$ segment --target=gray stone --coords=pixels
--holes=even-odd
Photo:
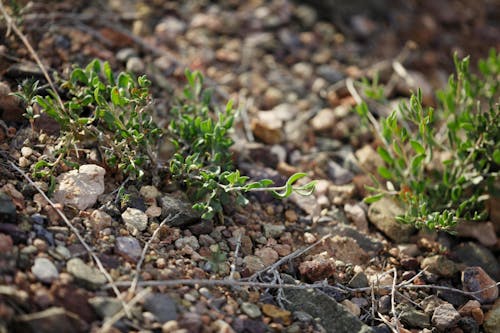
[[[317,74],[322,77],[330,83],[332,84],[337,82],[343,79],[344,75],[339,71],[329,65],[320,65],[316,70]]]
[[[248,302],[243,302],[240,306],[241,311],[253,319],[260,317],[262,315],[261,311],[258,306],[252,303]]]
[[[165,195],[159,199],[159,203],[162,209],[162,218],[169,216],[176,217],[173,219],[171,219],[166,223],[170,226],[182,228],[196,223],[200,221],[201,216],[198,212],[193,209],[191,204],[173,197],[170,195]]]
[[[458,265],[454,262],[448,259],[442,255],[435,255],[430,257],[424,258],[421,263],[421,268],[423,269],[427,267],[428,272],[436,274],[443,277],[450,277],[459,271]]]
[[[46,283],[50,283],[58,277],[58,271],[56,267],[52,261],[46,258],[36,258],[34,264],[31,269],[32,272],[39,281]]]
[[[334,184],[339,185],[344,185],[350,183],[354,177],[354,174],[350,171],[339,164],[335,162],[330,160],[327,164],[327,171],[328,177],[332,180]]]
[[[415,229],[410,225],[397,222],[396,217],[404,214],[404,210],[392,199],[385,197],[370,205],[368,212],[369,220],[380,230],[391,239],[396,242],[406,242]]]
[[[0,223],[14,223],[16,220],[16,208],[9,195],[2,191],[0,191]]]
[[[367,287],[369,286],[369,282],[367,277],[365,273],[363,272],[357,272],[348,283],[349,287],[354,288],[362,288]]]
[[[430,328],[430,316],[422,311],[417,310],[411,306],[404,306],[400,313],[399,317],[402,322],[406,325],[410,327],[417,328]]]
[[[135,208],[131,208],[129,207],[123,212],[121,216],[123,220],[124,223],[128,226],[136,229],[140,231],[144,231],[147,227],[148,223],[148,218],[146,214],[140,210]]]
[[[177,249],[181,249],[188,245],[194,250],[198,250],[200,247],[198,240],[195,236],[187,236],[189,237],[184,237],[180,238],[175,241],[175,245]]]
[[[382,250],[384,246],[382,241],[367,234],[363,232],[352,226],[341,223],[337,224],[329,230],[322,230],[327,233],[324,234],[332,233],[330,234],[353,238],[361,248],[371,255],[376,255]]]
[[[64,173],[57,177],[57,185],[53,196],[55,201],[65,205],[71,205],[83,210],[94,205],[97,200],[98,196],[104,192],[104,181],[105,169],[97,165],[90,164],[88,165],[81,165],[78,170],[74,170]]]
[[[372,332],[372,329],[365,324],[333,299],[325,294],[312,289],[283,289],[284,297],[290,302],[285,302],[285,308],[290,311],[302,311],[306,312],[315,318],[319,318],[321,325],[325,328],[327,332],[338,332],[365,333]],[[284,283],[299,283],[288,275],[282,275]]]
[[[57,307],[53,307],[40,312],[21,315],[17,316],[14,325],[14,332],[35,333],[73,332],[77,333],[88,331],[88,325],[75,314],[71,312],[67,312],[63,308]]]
[[[117,298],[109,297],[97,296],[89,299],[88,301],[100,318],[109,318],[119,312],[122,308],[121,302]]]
[[[483,268],[490,276],[496,280],[500,280],[500,263],[494,256],[490,250],[485,247],[480,245],[475,242],[470,242],[466,243],[462,243],[453,249],[453,253],[460,261],[469,266],[479,266]]]
[[[263,226],[264,236],[268,238],[276,238],[281,236],[285,230],[285,226],[281,224],[274,224],[264,223]]]
[[[144,309],[152,313],[157,318],[159,322],[164,323],[168,321],[177,319],[177,306],[175,301],[166,294],[154,293],[149,296],[145,301],[144,305]]]
[[[434,311],[432,318],[432,324],[440,331],[445,331],[446,329],[454,327],[458,322],[461,317],[457,310],[452,306],[454,305],[447,303],[438,306]]]
[[[142,248],[139,242],[136,238],[132,237],[117,237],[115,244],[115,252],[123,257],[128,260],[134,262],[138,261],[140,257],[142,252]]]
[[[107,280],[103,273],[96,268],[88,265],[79,258],[73,258],[67,262],[66,270],[71,274],[72,274],[77,282],[86,288],[93,289],[97,289],[103,285],[107,282]]]
[[[468,292],[478,292],[474,295],[480,303],[491,303],[498,299],[499,293],[498,288],[496,285],[495,287],[496,281],[491,278],[481,267],[478,266],[468,267],[462,272],[462,285],[464,290]]]

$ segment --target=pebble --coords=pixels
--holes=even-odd
[[[427,271],[438,275],[444,277],[451,277],[459,271],[458,265],[454,262],[448,259],[442,255],[433,255],[435,256],[428,257],[423,259],[420,266],[423,269],[427,267]]]
[[[104,176],[106,172],[105,169],[97,165],[89,164],[87,165],[81,165],[78,170],[72,170],[62,174],[57,177],[57,184],[53,196],[55,201],[65,205],[71,205],[76,207],[81,210],[85,210],[87,208],[92,206],[96,203],[98,196],[104,192]]]
[[[21,155],[26,158],[29,158],[33,153],[33,152],[32,148],[28,147],[22,147],[21,150]]]
[[[177,319],[177,305],[175,301],[169,296],[165,294],[161,293],[154,293],[147,297],[144,303],[144,309],[150,312],[162,323]]]
[[[252,274],[265,268],[266,267],[261,258],[257,256],[252,255],[248,255],[244,257],[243,261],[245,269],[251,274]]]
[[[277,238],[281,236],[285,230],[285,226],[281,224],[273,224],[265,223],[263,224],[263,228],[264,236],[267,238]]]
[[[335,263],[333,258],[325,258],[317,256],[311,260],[301,262],[299,265],[299,271],[301,275],[307,277],[311,281],[320,281],[332,277],[334,274],[336,269]]]
[[[186,245],[190,246],[193,250],[198,250],[200,247],[198,240],[195,236],[186,236],[188,237],[183,237],[178,239],[175,241],[175,245],[177,249],[181,249],[185,247]]]
[[[354,316],[359,317],[361,313],[361,310],[359,306],[351,301],[346,299],[347,300],[343,300],[341,303],[348,311],[354,315]]]
[[[305,232],[303,236],[304,238],[304,242],[307,244],[312,244],[317,241],[317,239],[312,233],[306,232]]]
[[[126,225],[134,228],[138,230],[139,231],[143,231],[147,228],[148,222],[148,218],[146,214],[140,210],[135,208],[130,208],[129,206],[121,215],[123,221]]]
[[[139,74],[144,73],[145,69],[145,65],[142,59],[138,57],[134,56],[132,56],[127,60],[126,65],[126,70],[133,73]]]
[[[105,212],[100,210],[94,210],[91,214],[89,219],[92,229],[96,232],[102,231],[103,229],[111,227],[112,225],[113,220],[111,216]]]
[[[486,313],[483,325],[483,327],[486,333],[498,333],[498,329],[500,326],[500,299],[497,299],[492,308]]]
[[[85,287],[91,289],[96,289],[100,287],[105,284],[107,280],[103,273],[98,270],[97,268],[87,265],[84,261],[79,258],[72,258],[67,262],[66,269],[69,273],[73,275],[76,281]]]
[[[352,277],[348,284],[350,288],[362,288],[367,287],[369,286],[369,282],[367,277],[365,273],[363,272],[358,272]]]
[[[265,247],[260,249],[256,249],[254,254],[261,259],[264,264],[264,265],[269,266],[276,262],[279,258],[279,256],[277,252],[273,249],[269,247]]]
[[[403,224],[396,221],[396,217],[404,214],[403,209],[394,200],[384,197],[370,205],[368,212],[368,217],[371,223],[372,223],[388,237],[396,242],[404,242],[408,240],[410,235],[414,232],[414,228],[408,224]]]
[[[262,307],[262,311],[266,316],[270,317],[275,321],[280,322],[286,325],[290,325],[292,320],[292,315],[290,311],[282,309],[274,305],[270,304],[264,304]]]
[[[456,325],[461,317],[457,310],[452,305],[448,303],[444,303],[436,307],[432,316],[432,323],[439,331],[444,331],[453,327]]]
[[[263,96],[262,105],[264,109],[271,109],[279,104],[283,101],[284,96],[282,92],[282,91],[277,88],[273,87],[268,87],[265,92]]]
[[[430,328],[430,316],[422,311],[417,310],[411,306],[404,306],[400,312],[399,317],[406,327],[419,328]]]
[[[468,316],[474,318],[474,319],[478,324],[482,324],[484,320],[484,314],[481,308],[481,303],[476,300],[470,300],[466,303],[461,307],[460,307],[458,311],[461,316],[464,317]]]
[[[240,306],[241,311],[247,315],[249,317],[253,319],[255,319],[261,316],[262,315],[261,311],[258,306],[252,303],[248,302],[243,302]]]
[[[13,241],[11,237],[11,236],[1,233],[0,234],[0,253],[4,254],[9,252],[12,250],[13,246]]]
[[[368,232],[368,223],[365,210],[358,204],[350,205],[352,204],[345,204],[344,207],[344,211],[347,217],[351,220],[358,230],[365,232]]]
[[[489,249],[475,242],[469,242],[465,243],[460,243],[457,247],[453,248],[453,253],[460,261],[464,263],[468,266],[479,266],[483,268],[490,276],[496,280],[500,280],[500,263]]]
[[[31,269],[32,272],[38,280],[44,283],[50,283],[58,277],[58,271],[56,267],[52,261],[46,258],[35,258],[34,264]]]
[[[122,256],[127,260],[133,262],[137,262],[140,257],[142,252],[142,248],[139,242],[135,237],[126,236],[124,237],[117,237],[115,241],[115,253]]]
[[[456,228],[457,236],[467,238],[473,238],[478,240],[482,245],[487,246],[493,246],[497,243],[498,239],[496,235],[495,227],[492,222],[479,222],[475,221],[473,222],[462,222],[458,224]]]
[[[476,292],[483,289],[483,291],[475,294],[475,295],[480,303],[487,303],[494,302],[498,297],[499,292],[497,285],[495,287],[496,281],[491,278],[481,267],[477,266],[473,267],[467,267],[462,273],[462,283],[464,291],[471,292]],[[495,286],[490,288],[487,287]],[[485,288],[489,289],[484,290]]]
[[[99,316],[104,319],[105,318],[109,318],[113,316],[117,313],[122,309],[122,304],[117,298],[101,296],[95,296],[97,297],[89,298],[88,302]]]

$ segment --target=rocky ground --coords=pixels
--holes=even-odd
[[[57,142],[58,127],[42,116],[36,123],[37,134],[33,136],[20,101],[10,95],[26,77],[45,81],[29,52],[3,18],[0,22],[0,148],[0,332],[466,332],[500,332],[500,305],[497,287],[474,293],[500,280],[500,214],[497,200],[491,200],[490,221],[460,226],[454,234],[415,230],[394,221],[401,209],[390,200],[381,200],[369,206],[363,203],[370,172],[381,162],[374,149],[373,136],[351,109],[356,103],[345,86],[346,78],[358,79],[380,71],[384,83],[392,76],[391,61],[397,57],[414,80],[398,80],[391,98],[407,97],[411,81],[423,90],[425,103],[434,105],[434,91],[443,86],[453,69],[451,55],[455,51],[462,56],[470,54],[474,62],[492,47],[500,49],[500,7],[496,1],[371,1],[292,2],[287,0],[217,1],[144,1],[118,0],[81,2],[71,1],[16,1],[5,7],[51,73],[66,74],[73,64],[86,65],[93,57],[109,61],[113,68],[147,75],[153,82],[154,110],[159,126],[166,126],[171,99],[184,85],[183,74],[186,67],[203,71],[221,106],[231,97],[241,110],[235,132],[235,160],[239,169],[250,177],[279,179],[301,170],[319,182],[311,197],[293,196],[280,202],[265,196],[250,196],[250,204],[227,215],[224,223],[200,222],[181,193],[171,192],[167,183],[130,182],[123,185],[130,199],[126,203],[114,200],[121,181],[89,157],[78,172],[58,168],[56,191],[50,200],[41,193],[49,188],[48,182],[30,177],[34,163],[49,157]]]

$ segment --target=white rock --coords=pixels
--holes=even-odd
[[[121,215],[124,222],[127,226],[131,226],[140,231],[142,231],[146,229],[148,224],[148,218],[146,214],[140,210],[138,209],[128,207]]]
[[[39,281],[46,283],[50,283],[58,277],[58,271],[56,267],[50,259],[44,258],[36,258],[32,267],[32,272]]]
[[[94,205],[97,200],[97,197],[104,192],[104,181],[105,169],[96,165],[90,164],[80,166],[79,170],[74,170],[64,173],[57,177],[58,184],[54,193],[54,200],[62,204],[76,206],[78,209],[83,210]]]

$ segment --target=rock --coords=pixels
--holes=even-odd
[[[79,258],[71,258],[67,263],[66,268],[68,273],[72,274],[77,282],[86,288],[93,289],[93,290],[97,289],[103,285],[107,282],[107,280],[103,273],[96,268],[88,265]]]
[[[31,313],[17,316],[14,325],[14,332],[35,333],[73,332],[77,333],[80,332],[86,332],[88,329],[88,325],[75,314],[64,310],[63,308],[57,307],[52,307],[40,312]]]
[[[262,261],[262,259],[256,256],[252,255],[248,255],[243,258],[244,267],[246,271],[247,270],[249,274],[250,275],[265,268],[266,267]]]
[[[318,318],[320,324],[324,327],[327,332],[338,332],[367,333],[372,332],[371,328],[367,326],[332,298],[321,292],[311,289],[283,289],[284,297],[290,302],[285,302],[285,307],[290,311],[302,311],[307,313],[314,318]],[[297,284],[298,282],[288,275],[281,275],[285,283],[290,283]]]
[[[137,53],[135,49],[131,48],[125,48],[118,50],[118,52],[116,54],[116,58],[118,61],[125,62],[130,58],[134,56],[137,56]]]
[[[251,124],[252,131],[256,138],[267,144],[277,144],[284,140],[283,125],[283,121],[276,116],[272,111],[266,111],[264,112],[259,112],[257,118],[252,119]]]
[[[324,258],[319,255],[308,261],[304,261],[299,264],[299,271],[301,275],[314,282],[323,280],[329,278],[333,276],[335,272],[335,260],[332,258]]]
[[[461,237],[477,239],[482,245],[487,246],[492,246],[496,244],[498,240],[496,233],[495,228],[492,222],[460,222],[456,228],[457,236]]]
[[[384,162],[380,155],[375,151],[371,145],[366,145],[359,149],[355,153],[355,157],[357,158],[359,165],[361,169],[373,174],[377,174],[377,170],[379,166],[384,166]]]
[[[263,224],[263,228],[264,236],[267,238],[279,238],[284,232],[286,228],[285,225],[281,224],[273,224],[265,223]]]
[[[144,63],[140,57],[132,56],[126,62],[126,70],[130,72],[138,74],[143,73],[144,73],[145,68],[145,64]]]
[[[173,16],[168,16],[160,21],[155,27],[154,34],[161,40],[165,41],[174,42],[177,36],[185,32],[187,26],[185,22]]]
[[[363,272],[358,272],[352,277],[348,284],[350,288],[362,288],[367,287],[369,286],[369,282],[367,277],[365,273]]]
[[[468,302],[461,307],[460,307],[458,311],[462,317],[472,317],[478,324],[482,324],[484,320],[484,314],[482,311],[481,307],[481,303],[476,300],[469,300]]]
[[[142,197],[146,203],[147,205],[151,205],[155,206],[157,203],[156,199],[159,197],[160,193],[156,187],[151,185],[147,185],[141,187],[139,192]]]
[[[274,320],[273,321],[282,323],[286,325],[290,325],[292,320],[292,315],[290,311],[282,309],[274,305],[270,304],[263,304],[262,308],[262,312],[267,316],[272,318]]]
[[[469,266],[479,266],[483,268],[490,276],[497,280],[500,280],[500,263],[495,257],[490,250],[474,242],[469,242],[460,244],[453,249],[453,253],[460,261]]]
[[[16,207],[13,202],[10,196],[4,192],[0,190],[0,223],[15,223],[16,221],[17,216]]]
[[[416,310],[413,306],[404,306],[400,313],[399,318],[405,325],[405,327],[420,328],[430,328],[430,319],[429,315],[421,311]]]
[[[347,217],[351,220],[358,230],[362,231],[363,232],[368,232],[368,223],[365,210],[358,204],[350,205],[352,204],[345,204],[344,207],[344,211]]]
[[[268,110],[273,108],[282,102],[284,97],[282,91],[276,88],[271,86],[272,87],[268,87],[264,93],[262,103],[263,108]]]
[[[93,308],[100,318],[104,319],[112,317],[122,309],[122,305],[120,301],[116,298],[110,297],[98,296],[91,298],[87,301]]]
[[[104,181],[105,169],[99,166],[91,164],[86,165],[81,165],[79,170],[72,170],[62,174],[57,177],[57,184],[53,196],[55,201],[65,205],[72,205],[81,210],[83,210],[94,205],[97,200],[97,197],[104,192]]]
[[[13,246],[13,241],[11,237],[11,236],[1,233],[0,234],[0,253],[2,254],[6,254],[10,252],[12,250]]]
[[[169,226],[182,228],[196,223],[200,221],[201,215],[193,209],[191,204],[176,198],[170,195],[165,195],[159,198],[159,203],[162,209],[162,213],[161,217],[166,218],[167,216],[176,217],[171,219],[166,222]]]
[[[354,174],[350,171],[337,163],[331,160],[327,162],[327,170],[326,170],[329,178],[331,179],[334,184],[339,185],[343,185],[347,184],[351,182],[354,176]]]
[[[154,314],[160,323],[164,323],[173,320],[177,320],[177,305],[175,301],[167,295],[162,293],[154,293],[146,298],[144,305],[144,309]]]
[[[254,254],[258,257],[260,257],[265,266],[269,266],[276,262],[279,258],[279,256],[277,252],[273,249],[269,247],[265,247],[260,249],[256,249]]]
[[[434,311],[432,318],[432,324],[440,331],[444,331],[450,328],[455,327],[461,317],[460,315],[451,304],[445,303],[438,306]]]
[[[249,318],[255,319],[261,316],[262,314],[258,306],[252,303],[247,302],[243,302],[240,306],[241,311],[246,314]]]
[[[498,329],[500,326],[500,299],[497,299],[492,308],[486,313],[485,318],[483,325],[483,327],[486,333],[498,333]]]
[[[458,265],[454,262],[448,259],[442,255],[435,255],[430,257],[424,258],[421,263],[421,268],[423,269],[427,267],[427,271],[438,275],[444,277],[451,277],[460,270],[459,269]]]
[[[95,232],[99,232],[106,228],[111,227],[113,220],[111,216],[105,212],[100,210],[94,210],[91,214],[89,220],[94,231]]]
[[[320,65],[316,70],[317,75],[318,75],[326,80],[331,84],[333,84],[343,79],[344,77],[343,73],[339,71],[333,67],[329,65]]]
[[[202,221],[189,226],[188,228],[193,234],[197,236],[210,234],[213,230],[214,228],[214,224],[213,220],[204,220]]]
[[[334,127],[336,118],[333,110],[329,108],[326,108],[322,109],[311,119],[310,124],[315,131],[320,132],[328,130],[333,128]]]
[[[471,292],[477,292],[483,289],[483,291],[475,294],[474,295],[480,303],[487,303],[494,302],[498,297],[498,287],[495,285],[496,281],[491,278],[481,267],[477,266],[473,267],[467,267],[462,273],[462,283],[464,291]],[[485,288],[489,288],[484,291]]]
[[[346,299],[347,300],[343,300],[340,304],[341,304],[352,314],[357,317],[359,317],[361,313],[361,310],[359,306],[351,301]]]
[[[135,228],[139,231],[143,231],[147,228],[148,224],[148,218],[146,214],[140,210],[135,208],[130,208],[129,206],[121,215],[124,223],[129,227]]]
[[[364,264],[369,260],[369,256],[357,243],[353,238],[348,237],[344,237],[336,235],[328,239],[327,246],[330,253],[332,253],[335,259],[340,260],[347,263],[351,263],[355,265],[359,265]]]
[[[185,247],[186,245],[190,246],[193,250],[198,250],[200,247],[198,240],[195,236],[186,236],[188,237],[183,237],[178,239],[175,241],[175,245],[177,249],[181,249]]]
[[[382,241],[371,236],[363,232],[352,226],[340,223],[329,230],[323,230],[322,235],[323,233],[327,234],[331,232],[332,234],[342,236],[349,237],[355,240],[360,247],[364,250],[371,255],[376,255],[382,250],[384,246]]]
[[[36,258],[33,265],[31,269],[32,272],[38,280],[44,283],[50,283],[58,277],[58,271],[56,267],[52,261],[46,258]]]
[[[403,224],[396,221],[396,217],[405,214],[403,210],[394,200],[384,197],[370,205],[368,212],[368,216],[370,221],[389,238],[398,243],[407,241],[410,235],[414,232],[414,228],[407,224]]]
[[[115,243],[115,253],[116,253],[122,256],[127,260],[133,262],[137,262],[141,256],[142,248],[139,242],[135,237],[131,237],[127,236],[128,237],[117,237]]]

